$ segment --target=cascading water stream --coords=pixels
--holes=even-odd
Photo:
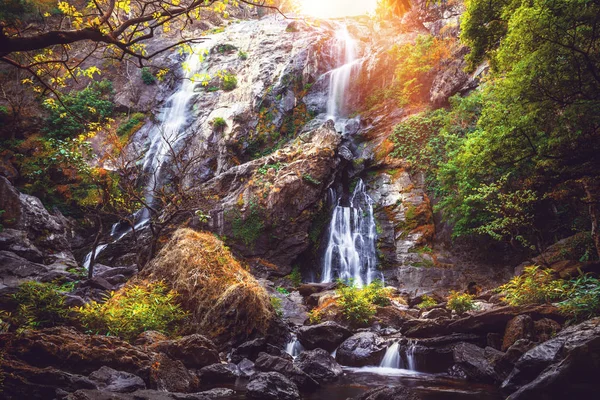
[[[286,346],[285,351],[289,354],[294,358],[296,358],[303,350],[304,352],[304,348],[294,335],[289,343],[288,341]]]
[[[386,352],[379,366],[383,368],[400,368],[400,361],[401,359],[399,351],[399,343],[395,342],[387,348]]]
[[[334,191],[330,189],[330,201],[335,205],[329,228],[329,237],[323,261],[322,283],[331,282],[338,278],[346,281],[350,280],[359,287],[370,283],[377,278],[384,278],[376,268],[377,263],[376,246],[376,226],[373,211],[373,201],[366,191],[366,187],[363,181],[359,180],[347,206],[341,205],[341,197],[338,197]]]
[[[409,340],[409,341],[405,350],[406,360],[406,369],[413,371],[416,371],[416,359],[417,341],[415,340]]]
[[[335,50],[336,64],[340,66],[329,72],[329,90],[327,104],[327,117],[335,120],[339,117],[345,116],[345,111],[346,100],[354,67],[357,65],[357,43],[350,35],[346,27],[346,25],[336,31],[335,42],[334,46]]]
[[[189,102],[196,94],[195,89],[198,84],[192,77],[200,71],[203,63],[202,58],[199,54],[199,49],[195,48],[188,56],[185,62],[184,76],[180,87],[168,100],[167,105],[161,124],[152,128],[148,134],[150,145],[143,161],[143,172],[148,176],[144,193],[146,204],[151,204],[154,200],[154,194],[164,183],[164,167],[171,160],[172,152],[177,149],[185,138],[185,127],[189,119]],[[130,226],[124,227],[121,223],[117,223],[112,226],[110,235],[114,244],[134,230]],[[135,230],[141,228],[148,223],[150,215],[148,210],[144,207],[134,214]],[[97,245],[95,258],[108,247],[109,243]],[[91,251],[86,255],[83,265],[88,270],[92,254]]]

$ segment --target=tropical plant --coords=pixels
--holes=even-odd
[[[561,280],[555,278],[552,270],[548,269],[543,269],[537,266],[529,266],[524,269],[522,274],[514,277],[510,281],[496,289],[497,292],[504,294],[504,301],[510,305],[517,306],[531,304],[539,304],[550,303],[565,298],[565,281]]]
[[[127,285],[118,291],[110,293],[105,302],[99,302],[93,301],[77,309],[81,324],[88,332],[121,337],[126,340],[133,340],[143,331],[154,330],[169,335],[173,334],[179,328],[179,324],[187,318],[187,314],[177,302],[178,294],[174,291],[169,289],[164,282],[139,281]]]
[[[447,302],[447,308],[454,311],[458,314],[462,314],[468,311],[473,310],[477,307],[476,306],[473,301],[475,296],[470,294],[451,291],[448,297]]]
[[[63,324],[69,321],[69,314],[70,310],[65,304],[65,298],[63,294],[64,289],[52,283],[42,283],[34,281],[29,281],[21,284],[13,297],[18,306],[15,313],[8,318],[9,322],[18,328],[44,328],[51,327]]]
[[[566,299],[558,303],[559,310],[564,314],[575,320],[580,320],[600,315],[600,280],[590,275],[582,275],[569,281],[565,294]]]

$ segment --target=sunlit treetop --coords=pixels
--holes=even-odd
[[[30,83],[38,93],[47,90],[54,91],[65,86],[68,79],[84,76],[92,77],[102,71],[96,67],[82,69],[83,64],[93,55],[115,60],[132,59],[140,66],[157,55],[175,47],[188,45],[203,39],[190,36],[189,25],[202,18],[203,9],[219,13],[225,18],[229,17],[228,10],[243,5],[277,9],[277,0],[61,0],[3,0],[0,5],[0,61],[29,72],[32,76],[23,83]],[[163,47],[149,52],[144,43],[160,32],[170,33],[169,37],[174,39]]]

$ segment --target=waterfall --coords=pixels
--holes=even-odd
[[[295,336],[293,336],[290,342],[288,342],[286,346],[285,351],[289,354],[294,358],[296,358],[304,349],[300,342],[299,342]]]
[[[345,280],[353,280],[354,284],[360,287],[371,282],[376,278],[382,279],[382,275],[376,269],[377,260],[376,249],[376,226],[373,211],[373,201],[366,191],[366,187],[363,181],[359,180],[347,206],[341,206],[341,197],[337,196],[334,190],[330,188],[330,201],[335,205],[329,228],[329,237],[323,261],[322,283],[332,282],[336,277]]]
[[[407,369],[412,371],[416,371],[416,360],[417,340],[409,340],[408,344],[405,350],[406,359],[407,363]]]
[[[336,64],[340,66],[329,72],[330,83],[327,104],[327,117],[335,119],[341,116],[345,116],[345,104],[348,91],[353,70],[357,62],[357,43],[350,35],[345,26],[336,31],[334,50],[335,49]]]
[[[184,130],[189,119],[188,109],[190,101],[196,94],[195,89],[198,84],[192,77],[200,72],[202,64],[201,50],[194,48],[185,61],[184,75],[180,87],[167,101],[168,106],[164,112],[161,124],[152,128],[149,132],[150,145],[143,160],[143,172],[148,175],[144,194],[146,203],[151,204],[154,200],[154,192],[164,184],[165,174],[164,168],[171,160],[172,152],[178,150],[186,136]],[[112,243],[116,243],[132,231],[131,227],[122,223],[116,223],[112,226],[110,235],[112,239]],[[136,212],[133,216],[136,230],[147,224],[150,217],[149,211],[144,207]],[[91,252],[86,255],[83,266],[88,270],[91,257]],[[106,243],[97,247],[96,257],[110,244]]]
[[[86,255],[86,256],[84,260],[83,265],[86,270],[89,269],[90,264],[91,260],[92,252],[91,252]],[[108,245],[108,243],[106,244],[101,244],[96,247],[95,258],[96,260],[99,255]]]
[[[383,368],[400,368],[400,362],[399,343],[395,342],[387,348],[386,352],[379,366]]]

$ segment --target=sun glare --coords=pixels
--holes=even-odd
[[[300,0],[301,9],[301,13],[318,18],[337,18],[361,15],[374,12],[377,5],[377,0]]]

